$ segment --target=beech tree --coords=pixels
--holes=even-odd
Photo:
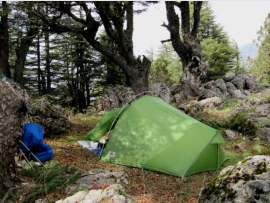
[[[175,1],[165,1],[167,13],[168,24],[163,23],[163,26],[167,28],[170,33],[170,39],[161,41],[162,43],[166,42],[171,41],[175,51],[181,59],[182,63],[183,70],[183,74],[180,82],[181,86],[180,94],[184,97],[182,98],[197,97],[199,93],[199,87],[201,83],[202,78],[206,76],[207,70],[210,65],[202,60],[202,51],[201,46],[198,39],[198,32],[200,20],[200,13],[202,2],[200,1],[196,1],[192,2],[193,6],[192,26],[191,27],[190,6],[190,2],[186,1],[177,2]],[[179,9],[181,13],[181,31],[180,26],[179,17],[176,13],[175,8]]]
[[[48,27],[48,31],[59,33],[64,32],[72,32],[81,34],[92,47],[115,62],[123,71],[126,77],[127,83],[136,93],[139,93],[148,90],[148,79],[151,63],[145,56],[134,57],[133,48],[133,29],[134,2],[124,2],[114,1],[100,2],[97,1],[92,3],[82,2],[44,2],[43,4],[48,5],[49,9],[49,15],[45,15],[45,14],[36,10],[35,11],[36,16],[44,22]],[[116,43],[118,50],[116,51],[109,48],[101,44],[97,35],[98,32],[101,26],[103,26],[108,36]],[[60,19],[67,16],[74,22],[68,25]],[[80,13],[75,11],[79,9]],[[143,4],[146,5],[145,1]]]

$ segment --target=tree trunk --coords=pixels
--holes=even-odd
[[[15,173],[14,167],[14,160],[15,154],[18,150],[18,142],[20,138],[23,133],[23,126],[25,122],[25,115],[27,111],[30,107],[30,100],[25,90],[22,89],[17,85],[11,82],[9,82],[4,78],[0,77],[0,140],[0,199],[8,189],[13,186],[12,173]]]
[[[7,77],[10,78],[11,78],[10,72],[9,59],[9,41],[8,22],[8,12],[7,14],[8,7],[6,3],[6,1],[2,1],[3,14],[1,15],[0,28],[0,72],[2,69],[2,74]]]
[[[51,88],[51,78],[50,63],[50,55],[49,48],[50,50],[49,45],[49,34],[46,30],[45,32],[45,56],[46,62],[45,67],[46,73],[47,85],[47,89],[46,87],[47,92],[45,93],[49,93]]]
[[[131,87],[135,93],[136,94],[138,94],[149,90],[149,85],[148,80],[150,71],[151,63],[144,55],[143,57],[143,61],[140,60],[140,56],[139,56],[136,64],[130,66],[125,73],[127,81],[127,86]]]
[[[18,45],[16,49],[16,58],[14,74],[14,80],[19,83],[19,84],[24,85],[24,81],[23,77],[24,69],[26,58],[29,48],[31,45],[33,40],[36,36],[38,34],[39,30],[38,28],[32,25],[31,25],[32,23],[30,22],[30,27],[28,31],[27,32],[26,36],[22,37],[20,41],[22,41]],[[31,13],[31,9],[33,8],[29,8],[28,18],[32,18],[33,14]],[[31,6],[30,3],[29,6]]]
[[[176,2],[166,2],[167,17],[169,24],[167,25],[163,24],[170,32],[171,39],[162,42],[171,41],[174,49],[181,59],[183,66],[183,73],[180,84],[181,84],[181,92],[179,92],[182,96],[183,99],[193,99],[193,97],[197,97],[199,94],[199,88],[201,81],[206,75],[209,64],[206,62],[202,61],[202,52],[199,40],[197,40],[198,30],[200,19],[200,11],[202,2],[193,1],[194,6],[193,19],[193,26],[191,30],[190,17],[189,1],[181,1],[180,3]],[[180,38],[180,33],[179,29],[180,27],[179,18],[175,11],[174,6],[178,7],[181,12],[181,34],[182,38]]]

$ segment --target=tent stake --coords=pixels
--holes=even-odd
[[[40,160],[36,157],[24,143],[20,140],[20,143],[33,155],[43,167],[47,170],[47,169]]]

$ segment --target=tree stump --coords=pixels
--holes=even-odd
[[[15,155],[18,150],[18,143],[23,132],[23,126],[25,122],[27,110],[30,108],[30,100],[25,90],[23,89],[17,84],[11,81],[4,77],[0,76],[0,199],[8,189],[13,186],[12,173],[15,173],[15,164],[14,159]]]

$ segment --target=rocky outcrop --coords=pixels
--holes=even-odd
[[[127,87],[129,88],[125,88],[119,89],[119,91],[118,98],[122,108],[124,106],[129,102],[131,102],[135,95],[134,90],[133,92],[132,88]]]
[[[70,127],[70,123],[68,120],[65,110],[54,100],[52,96],[48,95],[44,95],[33,103],[29,112],[29,120],[34,123],[41,125],[43,129],[44,133],[45,136],[52,135],[56,135],[64,133]]]
[[[152,86],[151,86],[149,90],[152,92],[153,96],[159,97],[164,101],[168,103],[170,103],[170,93],[169,89],[165,83],[161,82],[157,83],[156,83]]]
[[[128,184],[127,178],[127,174],[122,171],[111,172],[107,170],[99,169],[94,169],[83,174],[82,173],[82,178],[78,179],[75,184],[71,185],[66,188],[66,194],[70,194],[79,189],[83,189],[85,192],[79,192],[72,196],[65,199],[66,200],[60,200],[56,203],[81,202],[79,203],[96,202],[107,202],[105,201],[119,203],[124,202],[122,203],[128,202],[132,203],[133,201],[127,197],[124,189],[124,185]]]
[[[212,97],[214,98],[209,98],[199,101],[194,100],[190,102],[180,104],[178,108],[180,110],[193,117],[195,117],[199,116],[199,113],[203,111],[205,107],[206,108],[210,109],[219,108],[222,106],[223,101],[221,98],[217,97]]]
[[[66,199],[57,201],[56,203],[69,203],[73,202],[82,203],[108,202],[113,203],[127,203],[127,202],[131,203],[135,202],[128,198],[124,189],[121,185],[117,184],[113,184],[115,185],[111,185],[105,189],[97,189],[91,190],[88,192],[82,191],[78,192],[72,196],[67,198]]]
[[[111,87],[104,89],[104,96],[103,94],[104,100],[103,98],[104,106],[104,110],[115,109],[119,108],[119,102],[117,96],[116,96],[113,88]]]
[[[256,135],[258,135],[258,138],[263,141],[267,143],[270,143],[270,128],[258,128],[256,132]]]
[[[204,89],[200,91],[200,98],[209,98],[217,96],[223,99],[230,97],[242,99],[246,99],[249,94],[259,91],[260,88],[258,80],[251,74],[241,74],[236,76],[234,72],[229,72],[221,79],[209,82],[204,85]]]
[[[270,157],[268,156],[255,156],[253,157],[248,157],[241,161],[237,164],[233,166],[229,166],[223,169],[217,177],[213,180],[204,188],[199,197],[199,202],[203,203],[222,202],[260,202],[265,203],[270,201],[270,165],[269,167]]]

